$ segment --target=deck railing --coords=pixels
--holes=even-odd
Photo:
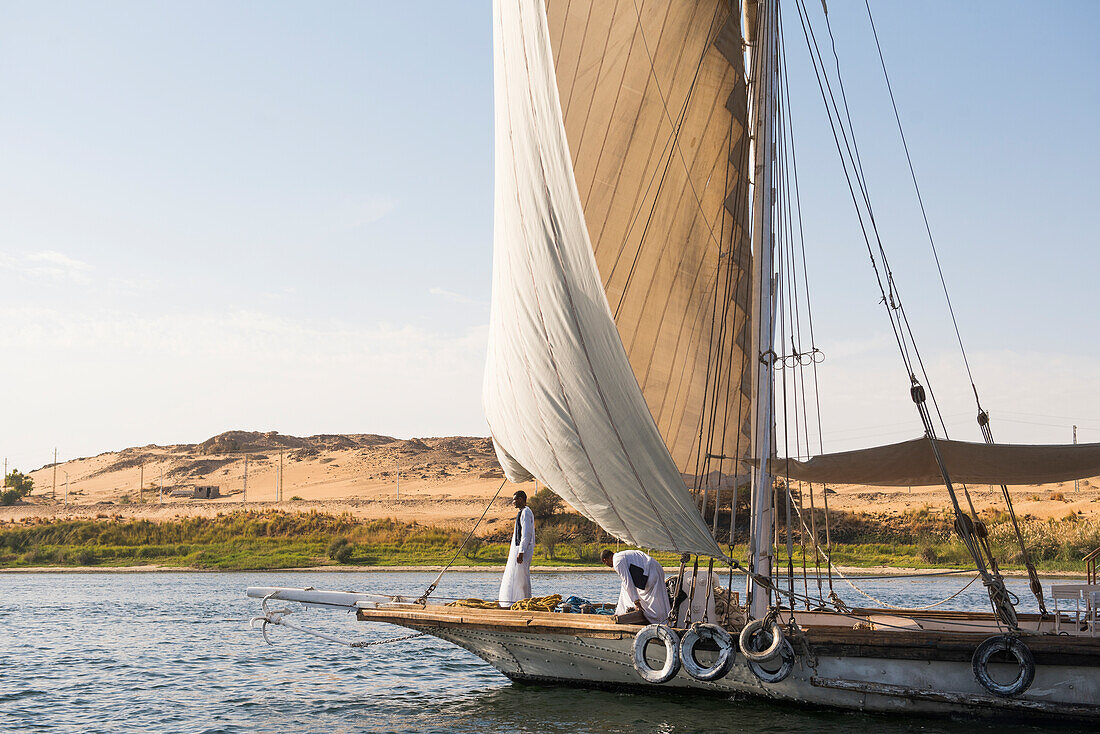
[[[1084,557],[1087,581],[1088,584],[1097,584],[1097,563],[1100,558],[1100,548],[1097,548]]]

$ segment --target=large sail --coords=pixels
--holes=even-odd
[[[496,0],[494,7],[494,53],[496,116],[496,146],[493,298],[484,393],[485,410],[499,458],[510,480],[519,481],[535,476],[581,512],[624,541],[656,549],[722,555],[695,506],[644,397],[615,324],[591,244],[562,119],[544,0]]]
[[[686,476],[706,470],[705,455],[748,456],[748,380],[744,356],[749,290],[748,190],[748,140],[744,60],[738,4],[723,0],[546,0],[555,76],[576,183],[602,283],[621,338],[647,404],[676,463]],[[724,462],[723,472],[733,472],[737,462]]]
[[[1100,444],[1037,445],[989,444],[939,439],[937,445],[952,482],[1003,485],[1040,484],[1100,476]],[[928,438],[919,438],[890,445],[817,456],[805,461],[783,459],[771,461],[772,473],[778,478],[826,484],[856,484],[876,486],[922,486],[942,484],[943,479]]]

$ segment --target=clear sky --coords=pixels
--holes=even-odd
[[[289,433],[374,432],[400,436],[488,433],[479,407],[489,296],[492,223],[492,81],[490,2],[200,2],[0,0],[0,454],[24,470],[47,463],[56,445],[62,459],[147,443],[195,442],[232,427]],[[1098,114],[1100,110],[1100,4],[1089,2],[876,2],[872,4],[917,171],[978,383],[1000,440],[1065,442],[1075,421],[1082,441],[1100,441],[1100,348],[1096,342]],[[919,431],[851,210],[800,35],[790,35],[788,52],[818,341],[829,357],[822,367],[825,448],[837,450],[913,436]],[[862,4],[832,0],[830,15],[880,225],[953,435],[974,439],[973,410],[920,221]],[[796,31],[793,5],[785,3],[789,31]]]

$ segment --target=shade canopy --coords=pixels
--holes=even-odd
[[[937,443],[952,482],[972,484],[1011,485],[1041,484],[1100,476],[1100,444],[1048,445],[985,444],[940,439]],[[924,437],[890,445],[818,456],[806,461],[787,459],[773,460],[771,464],[775,477],[799,481],[830,484],[857,484],[877,486],[920,486],[943,484],[943,478],[928,439]]]

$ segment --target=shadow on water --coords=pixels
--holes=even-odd
[[[824,734],[925,732],[929,734],[1034,734],[1051,729],[1008,722],[991,722],[974,719],[922,718],[805,708],[753,699],[740,700],[723,697],[700,698],[670,693],[645,694],[513,684],[449,705],[444,704],[415,718],[417,732],[475,732],[500,731],[551,734],[627,734],[638,731],[671,734],[752,732],[756,734],[803,732]],[[1087,731],[1058,727],[1057,732]]]

